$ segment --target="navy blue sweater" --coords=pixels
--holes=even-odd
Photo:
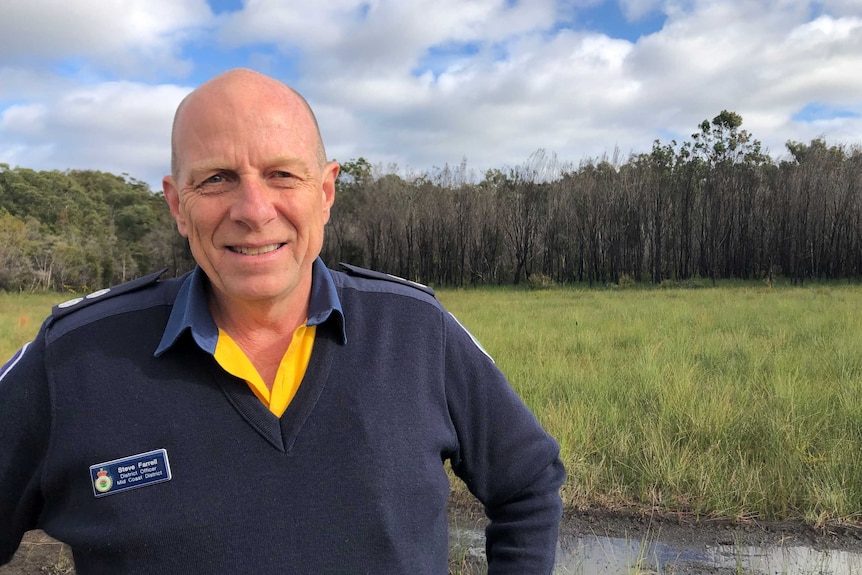
[[[493,363],[431,295],[403,283],[368,277],[364,271],[330,272],[317,261],[314,289],[335,299],[334,310],[321,316],[310,364],[296,396],[280,419],[270,413],[244,383],[221,370],[207,350],[207,339],[186,329],[156,355],[179,292],[194,276],[158,282],[153,275],[57,313],[46,321],[36,339],[0,376],[0,565],[10,559],[26,530],[40,528],[71,546],[79,575],[107,573],[366,573],[445,574],[448,550],[446,505],[449,485],[442,463],[445,459],[487,509],[489,573],[550,573],[561,512],[559,489],[564,477],[556,442],[545,433]],[[118,488],[103,496],[94,486],[92,466],[161,448],[169,459],[170,479],[127,490]]]

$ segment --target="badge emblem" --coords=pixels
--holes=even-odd
[[[95,488],[98,492],[103,493],[109,492],[113,485],[113,480],[106,470],[100,469],[97,473],[97,477],[94,483]]]
[[[162,483],[171,479],[171,472],[166,449],[158,449],[151,451],[100,463],[90,466],[90,476],[94,497],[101,497],[123,492],[132,489]]]

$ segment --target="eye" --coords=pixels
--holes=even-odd
[[[268,178],[272,186],[287,189],[291,189],[297,185],[301,180],[294,172],[283,170],[274,170],[269,173]]]
[[[228,191],[232,180],[229,175],[222,171],[207,176],[208,175],[204,174],[201,181],[197,184],[196,189],[199,193],[210,194],[214,194]]]

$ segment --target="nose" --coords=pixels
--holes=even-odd
[[[276,217],[276,211],[273,201],[273,193],[260,178],[249,176],[241,178],[237,187],[235,196],[230,215],[233,220],[242,223],[252,230],[257,230]]]

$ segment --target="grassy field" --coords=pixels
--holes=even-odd
[[[862,500],[862,289],[855,287],[776,288],[735,286],[705,289],[494,291],[441,291],[439,298],[479,339],[559,444],[569,475],[563,494],[568,506],[638,507],[710,517],[800,519],[816,524],[860,519]]]
[[[563,495],[568,506],[636,507],[708,517],[802,519],[814,524],[860,520],[862,493],[862,288],[850,286],[778,288],[736,286],[698,289],[542,290],[440,290],[438,297],[483,344],[551,434],[559,440],[569,476]],[[68,299],[70,295],[0,295],[0,356],[3,362],[36,332],[51,304]]]

